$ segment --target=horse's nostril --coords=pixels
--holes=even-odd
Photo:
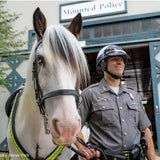
[[[58,120],[57,119],[53,119],[52,122],[52,129],[59,135],[60,134],[57,126]]]

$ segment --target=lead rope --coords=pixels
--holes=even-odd
[[[70,145],[71,146],[67,146],[68,148],[80,156],[84,158],[86,158],[84,154],[80,152],[76,149]]]
[[[108,160],[103,150],[97,146],[95,145],[89,145],[83,141],[80,137],[75,138],[77,139],[77,141],[87,148],[90,149],[92,148],[99,151],[103,156],[104,160]],[[77,154],[84,158],[86,158],[86,156],[82,153],[77,150],[73,147],[72,146],[68,146],[68,148],[75,152]]]
[[[97,150],[102,154],[103,158],[103,160],[108,160],[107,156],[112,156],[110,157],[118,158],[124,160],[126,160],[126,156],[124,155],[122,155],[118,154],[105,151],[106,152],[102,151],[104,150],[102,149],[96,145],[89,145],[83,141],[80,137],[77,137],[77,141],[87,148],[90,149],[92,148],[93,149]],[[81,156],[82,154],[82,157],[86,158],[84,154],[83,154],[78,151],[75,152]]]
[[[99,151],[103,156],[104,160],[108,160],[108,159],[105,154],[103,150],[97,146],[95,145],[89,145],[83,141],[80,137],[77,137],[77,141],[79,142],[86,147],[86,148],[91,149],[91,148]]]

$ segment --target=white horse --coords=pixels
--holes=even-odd
[[[71,158],[74,153],[66,147],[61,147],[70,145],[74,142],[77,134],[81,127],[81,120],[77,110],[77,102],[78,96],[76,88],[78,87],[86,87],[89,79],[89,72],[87,62],[84,54],[76,38],[79,35],[82,23],[82,18],[79,13],[72,21],[68,28],[69,32],[65,27],[58,25],[53,25],[46,28],[46,21],[45,17],[38,7],[34,13],[33,18],[34,28],[37,35],[37,39],[32,49],[29,62],[25,87],[17,96],[20,97],[14,105],[18,104],[16,111],[12,108],[8,130],[7,138],[10,156],[14,159],[45,159],[68,160]],[[54,149],[55,149],[54,153],[50,154]],[[13,136],[15,131],[16,137]],[[19,142],[16,142],[17,138]],[[22,145],[22,148],[18,145]]]

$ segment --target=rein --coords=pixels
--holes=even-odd
[[[77,141],[87,148],[90,149],[94,149],[99,151],[103,157],[103,160],[108,160],[107,156],[108,157],[109,156],[124,160],[128,159],[123,155],[118,154],[109,152],[106,151],[96,145],[89,145],[83,141],[80,137],[77,137]],[[80,152],[71,146],[67,147],[69,148],[77,154],[84,158],[86,158],[84,154]]]
[[[48,134],[50,133],[50,130],[48,126],[48,121],[47,114],[45,110],[45,103],[44,103],[46,99],[53,97],[54,97],[62,95],[71,95],[75,96],[77,105],[78,105],[79,101],[79,95],[78,86],[77,89],[63,89],[52,91],[43,95],[42,89],[41,89],[38,76],[38,62],[37,57],[36,57],[33,63],[33,69],[32,73],[33,71],[34,83],[34,87],[36,98],[36,100],[40,110],[40,112],[42,115],[44,119],[45,133]],[[35,49],[35,50],[37,56],[37,51],[39,46],[41,45],[42,41],[43,40],[40,40],[37,45]]]
[[[44,119],[45,133],[48,134],[50,133],[50,130],[48,126],[48,120],[47,115],[45,111],[45,106],[44,101],[49,98],[62,95],[72,95],[76,97],[76,101],[78,105],[79,99],[79,95],[78,88],[75,90],[70,89],[66,89],[56,90],[48,93],[44,95],[41,89],[38,76],[38,62],[36,57],[33,63],[33,69],[34,87],[36,98],[37,103],[39,107],[41,113]],[[20,97],[22,93],[22,89],[18,91],[17,90],[16,94],[12,108],[9,121],[9,130],[10,138],[16,150],[19,154],[23,160],[35,160],[25,149],[20,142],[17,136],[15,129],[15,119],[16,111],[18,106],[19,98]],[[65,146],[58,146],[43,160],[48,160],[52,159],[53,160],[57,158],[60,154],[64,147]],[[42,42],[43,41],[39,41],[38,45],[37,45],[36,49],[37,51],[38,47]],[[38,149],[36,152],[36,159],[39,158],[38,153]]]
[[[24,160],[37,160],[37,151],[36,154],[36,158],[32,157],[22,145],[17,136],[17,134],[15,128],[15,120],[16,112],[18,107],[19,99],[23,92],[23,89],[19,89],[16,93],[12,108],[9,119],[9,134],[11,141],[13,145],[20,157]],[[46,160],[52,160],[50,159],[54,160],[59,156],[64,147],[65,146],[57,146],[48,156],[43,159]]]
[[[103,155],[104,159],[104,160],[108,160],[103,150],[97,146],[95,145],[89,145],[83,141],[80,137],[75,138],[77,139],[77,141],[87,148],[90,149],[92,148],[93,149],[97,150]],[[73,147],[72,146],[68,146],[68,148],[75,152],[77,154],[84,158],[86,158],[86,156],[82,153],[77,150]]]

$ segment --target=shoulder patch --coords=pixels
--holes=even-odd
[[[79,97],[79,105],[80,105],[83,99],[81,95]]]

